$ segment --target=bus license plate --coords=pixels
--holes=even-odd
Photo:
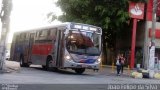
[[[82,64],[82,67],[87,67],[87,65],[86,64]]]

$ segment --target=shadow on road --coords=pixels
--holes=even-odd
[[[86,74],[85,72],[82,74],[78,74],[74,72],[74,70],[69,69],[71,70],[67,69],[56,69],[58,70],[52,69],[48,71],[44,69],[41,67],[29,67],[32,68],[37,69],[38,70],[50,72],[54,72],[62,74],[71,75],[90,75],[90,74]],[[91,76],[92,76],[93,75],[91,75]]]

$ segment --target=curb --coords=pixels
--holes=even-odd
[[[106,68],[114,68],[112,67],[116,68],[116,66],[113,66],[113,67],[110,65],[102,65],[99,67]],[[122,68],[125,70],[128,70],[128,68],[126,67]],[[131,70],[130,67],[129,69]],[[137,69],[132,69],[135,70]]]
[[[0,74],[9,73],[11,73],[11,71],[6,69],[4,70],[0,70]]]
[[[20,72],[20,68],[18,68],[6,67],[8,68],[10,72]]]

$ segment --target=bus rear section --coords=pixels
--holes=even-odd
[[[15,61],[19,61],[22,67],[27,66],[27,68],[30,64],[43,65],[41,66],[47,70],[51,68],[60,69],[64,69],[69,68],[80,74],[84,72],[86,70],[84,69],[89,69],[98,70],[100,65],[101,47],[101,38],[102,32],[101,28],[94,26],[86,24],[76,23],[68,23],[62,25],[47,27],[36,29],[31,30],[26,32],[23,32],[15,33],[11,48],[11,59]],[[25,38],[20,37],[23,35],[24,36],[25,34]]]

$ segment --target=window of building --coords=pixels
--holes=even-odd
[[[157,16],[156,19],[157,22],[160,22],[160,16]]]

